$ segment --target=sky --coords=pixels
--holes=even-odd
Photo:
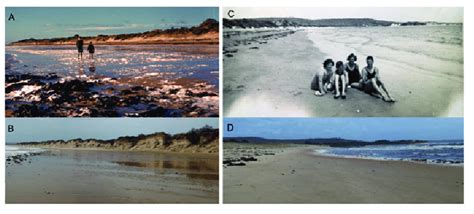
[[[208,18],[212,18],[218,20],[219,16],[217,7],[201,7],[189,8],[179,7],[175,8],[171,7],[165,7],[161,8],[157,7],[133,7],[129,8],[119,7],[71,7],[67,8],[63,7],[38,7],[34,8],[22,7],[6,7],[5,13],[6,43],[23,39],[36,38],[36,39],[73,36],[77,34],[85,36],[94,36],[100,34],[111,34],[134,33],[147,31],[157,29],[167,29],[173,27],[189,27],[198,25]],[[16,21],[8,21],[10,14],[14,15]]]
[[[383,139],[392,140],[414,139],[421,140],[445,140],[464,139],[464,125],[463,118],[268,118],[264,119],[256,118],[226,118],[224,121],[224,137],[261,137],[269,139],[297,139],[320,138],[339,138],[370,141]],[[231,132],[227,131],[227,124],[232,123],[235,129]]]
[[[459,7],[436,7],[385,7],[387,8],[379,7],[316,7],[312,8],[284,7],[273,7],[262,8],[255,7],[251,8],[224,8],[223,13],[223,18],[228,18],[227,14],[230,9],[234,10],[234,18],[246,18],[269,17],[289,17],[313,19],[338,18],[370,18],[389,21],[427,21],[450,22],[463,22],[463,8]]]
[[[186,132],[193,128],[200,128],[207,125],[217,128],[219,123],[217,118],[30,118],[18,118],[12,119],[6,118],[6,142],[11,143],[35,141],[54,140],[62,139],[67,140],[80,138],[85,139],[91,138],[107,140],[116,138],[122,136],[136,136],[140,134],[149,134],[162,131],[171,134],[181,133]],[[14,125],[14,132],[8,132],[8,125]]]

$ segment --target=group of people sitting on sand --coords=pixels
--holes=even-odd
[[[326,59],[323,63],[323,68],[316,73],[311,83],[311,89],[315,91],[315,96],[323,96],[331,90],[334,94],[334,99],[339,99],[337,98],[346,99],[346,92],[348,88],[355,88],[363,91],[371,95],[382,99],[387,102],[395,102],[386,88],[380,77],[380,73],[377,67],[374,66],[374,58],[371,56],[367,56],[366,61],[367,65],[361,70],[356,62],[358,57],[352,53],[347,58],[347,64],[341,61],[335,62],[331,59]],[[333,70],[334,64],[335,66],[335,70]]]
[[[77,38],[76,45],[78,52],[78,59],[82,60],[83,53],[84,49],[84,42],[79,35],[76,35]],[[95,48],[91,41],[89,44],[87,48],[87,49],[89,53],[89,59],[93,59],[94,54],[95,52]]]

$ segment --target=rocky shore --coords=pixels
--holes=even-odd
[[[87,139],[59,140],[54,140],[38,142],[25,142],[16,144],[19,146],[55,149],[87,149],[108,150],[131,151],[149,151],[168,152],[191,153],[208,153],[217,154],[219,150],[218,144],[219,130],[206,126],[199,129],[193,129],[188,132],[172,135],[162,132],[147,135],[131,136],[127,136],[109,140]]]
[[[8,167],[10,165],[16,164],[20,164],[20,165],[24,163],[25,162],[31,163],[31,157],[33,157],[41,154],[43,152],[31,152],[33,153],[18,154],[6,157],[6,167]]]
[[[6,117],[13,117],[218,117],[219,98],[217,87],[201,80],[186,78],[179,78],[171,80],[162,77],[152,76],[113,78],[106,78],[95,76],[72,78],[64,78],[53,73],[46,75],[17,74],[7,74],[5,90],[6,96]]]
[[[249,31],[241,31],[237,30],[237,31],[228,30],[224,32],[224,38],[223,55],[227,58],[233,57],[235,53],[237,53],[239,48],[244,48],[248,47],[248,49],[253,50],[257,50],[260,48],[259,45],[263,45],[268,43],[268,41],[277,39],[282,38],[295,33],[295,30],[271,30]]]
[[[284,150],[290,147],[299,147],[300,145],[274,144],[262,145],[264,144],[244,143],[237,143],[224,140],[224,152],[223,163],[224,167],[237,166],[247,166],[251,162],[258,162],[284,152]]]

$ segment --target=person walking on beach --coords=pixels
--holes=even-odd
[[[383,82],[381,81],[379,72],[378,68],[373,66],[374,60],[375,59],[371,56],[366,57],[367,66],[363,68],[362,73],[362,78],[363,90],[367,93],[383,99],[384,101],[389,102],[395,102],[395,101],[390,95]],[[385,96],[384,94],[383,92],[385,92]]]
[[[82,61],[83,52],[83,48],[84,42],[79,35],[78,37],[77,35],[78,39],[76,42],[76,46],[78,50],[78,59],[80,58]]]
[[[87,49],[89,53],[89,59],[93,59],[94,54],[95,50],[95,48],[93,44],[91,43],[93,42],[90,42],[87,48]]]
[[[347,58],[347,62],[348,61],[344,66],[346,71],[348,75],[348,86],[349,88],[353,87],[359,89],[363,88],[361,83],[362,77],[359,68],[358,64],[356,63],[357,59],[357,57],[355,54],[351,53]]]
[[[332,80],[334,61],[331,59],[326,59],[323,63],[323,68],[322,68],[316,73],[311,82],[311,87],[310,85],[311,90],[315,90],[315,91],[314,95],[319,96],[323,96],[328,90],[332,90],[333,87],[331,83],[331,78]]]
[[[346,97],[346,89],[348,77],[347,73],[344,69],[344,64],[342,61],[338,61],[336,64],[336,70],[334,73],[334,80],[333,80],[335,88],[335,93],[334,99],[338,99],[340,97],[343,99],[347,98]]]

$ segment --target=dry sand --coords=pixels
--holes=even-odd
[[[457,166],[445,166],[424,164],[402,161],[383,161],[341,158],[314,155],[312,151],[319,147],[307,146],[294,146],[284,149],[280,146],[277,150],[283,150],[276,155],[260,157],[258,162],[250,162],[245,166],[233,166],[225,167],[223,171],[224,181],[224,203],[463,203],[463,167]],[[223,147],[229,149],[225,142]]]
[[[438,116],[463,117],[463,63],[440,59],[435,57],[427,59],[425,53],[416,53],[380,50],[380,46],[373,37],[370,41],[355,41],[336,33],[323,36],[303,30],[296,30],[296,33],[279,38],[268,39],[261,36],[269,34],[267,29],[264,34],[259,32],[264,30],[256,30],[249,33],[235,33],[230,36],[224,36],[224,52],[231,55],[224,55],[223,67],[224,89],[224,115],[231,117],[342,117],[388,116],[407,117],[417,116],[426,117]],[[379,68],[384,81],[391,94],[398,102],[394,103],[386,103],[381,100],[366,94],[356,89],[348,89],[346,100],[334,100],[332,94],[317,98],[309,88],[311,80],[317,70],[321,69],[323,60],[329,56],[335,60],[343,60],[351,52],[358,54],[360,58],[358,62],[361,69],[365,66],[365,54],[375,54],[376,60],[375,66]],[[401,48],[406,47],[395,43],[394,46]],[[456,51],[462,55],[462,47]],[[275,34],[284,30],[276,30]],[[425,66],[421,69],[418,64]],[[318,48],[325,48],[324,52]],[[254,37],[248,35],[254,33]],[[224,32],[225,35],[231,32]],[[389,54],[399,54],[394,56]]]

